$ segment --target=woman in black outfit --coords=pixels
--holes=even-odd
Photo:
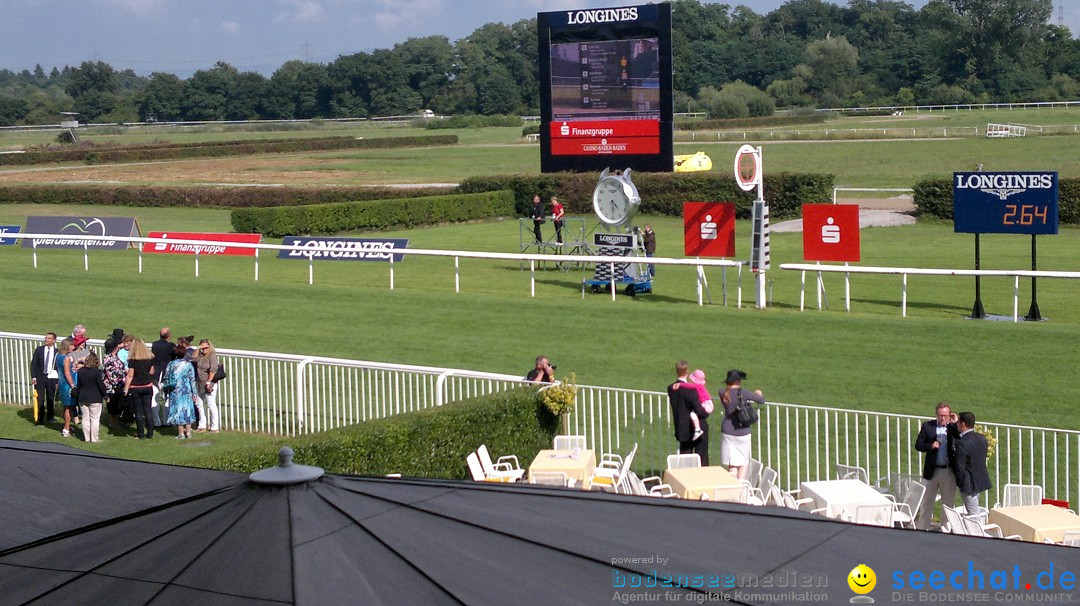
[[[153,420],[152,413],[153,387],[151,375],[153,370],[153,360],[150,351],[141,339],[136,338],[132,342],[128,359],[128,368],[124,386],[124,394],[129,397],[129,403],[135,414],[137,434],[135,439],[143,439],[144,433],[147,439],[153,439]]]
[[[78,404],[81,409],[83,439],[88,442],[99,442],[100,417],[106,392],[103,374],[99,367],[99,360],[96,353],[91,352],[85,359],[82,367],[77,371],[79,388],[78,397]]]

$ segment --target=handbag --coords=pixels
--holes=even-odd
[[[224,364],[219,363],[211,381],[215,383],[219,382],[227,378],[227,374],[224,368]]]
[[[732,421],[734,427],[738,429],[748,428],[758,421],[759,417],[758,412],[753,406],[751,402],[743,398],[740,392],[739,397],[739,402],[735,410]]]

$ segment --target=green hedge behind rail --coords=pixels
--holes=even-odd
[[[83,162],[88,164],[245,155],[350,149],[373,149],[446,145],[457,144],[457,135],[430,135],[425,136],[365,138],[349,137],[307,138],[230,141],[195,143],[162,143],[139,145],[97,145],[83,144],[71,147],[43,148],[32,149],[20,154],[0,154],[0,165],[25,165],[46,163]]]
[[[214,186],[192,187],[93,185],[46,185],[42,186],[0,186],[0,203],[25,204],[78,204],[112,206],[155,207],[217,207],[236,208],[290,206],[356,201],[420,197],[443,194],[454,189],[437,188],[398,189],[392,188],[344,187],[242,187]]]
[[[465,221],[503,216],[514,216],[514,195],[509,191],[489,191],[472,194],[456,194],[415,198],[286,207],[237,209],[232,212],[232,225],[236,232],[259,233],[269,237],[279,237],[289,235],[328,235],[353,230],[380,230]]]
[[[276,440],[272,443],[216,454],[198,462],[195,466],[242,472],[250,472],[277,465],[277,449],[287,445],[295,451],[295,463],[321,467],[329,473],[371,475],[398,473],[408,477],[458,479],[470,477],[465,457],[485,443],[494,457],[511,454],[516,455],[522,466],[527,466],[541,449],[550,448],[557,428],[557,420],[542,404],[534,388],[522,388],[371,421],[314,435]]]
[[[951,178],[934,177],[921,180],[914,187],[914,202],[920,213],[925,214],[949,221],[953,220],[953,188]],[[1059,179],[1059,223],[1064,224],[1080,224],[1080,179],[1075,178]]]
[[[641,213],[681,216],[683,203],[690,201],[715,202],[735,202],[737,218],[749,218],[755,192],[743,192],[737,185],[733,176],[711,172],[695,173],[634,173],[633,179],[642,198]],[[539,194],[547,205],[550,196],[557,195],[570,214],[592,214],[591,197],[599,173],[552,173],[537,175],[521,175],[466,178],[459,187],[464,193],[507,189],[513,191],[518,216],[528,216],[531,210],[533,196]],[[764,184],[765,197],[770,202],[770,217],[774,220],[800,216],[802,203],[829,202],[832,195],[833,175],[813,174],[777,173],[765,176]]]

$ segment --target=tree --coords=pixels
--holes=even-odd
[[[138,105],[139,113],[143,120],[147,120],[151,118],[162,121],[175,121],[183,118],[184,84],[175,74],[158,72],[152,73],[146,86],[141,95],[141,99]]]
[[[969,81],[981,81],[985,85],[989,81],[997,93],[1014,94],[1017,83],[1031,77],[1030,71],[1041,64],[1045,45],[1043,41],[1048,32],[1048,22],[1053,10],[1052,0],[947,0],[947,5],[956,14],[957,36],[953,42],[955,51],[964,58]]]
[[[114,69],[107,63],[99,62],[83,62],[79,67],[72,70],[65,86],[65,90],[74,100],[73,109],[79,113],[81,120],[89,122],[111,112],[117,103],[117,94],[120,89],[120,81]]]
[[[238,73],[234,67],[224,62],[217,62],[212,69],[196,71],[185,83],[185,92],[184,115],[191,120],[226,120],[228,100],[234,93],[235,84]]]
[[[853,88],[855,79],[858,75],[858,51],[847,40],[844,36],[838,36],[812,42],[805,47],[803,64],[807,69],[801,72],[812,94],[816,94],[822,100],[828,95],[841,99],[845,98]]]

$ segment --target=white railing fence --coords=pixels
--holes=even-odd
[[[223,429],[288,436],[318,432],[401,413],[411,412],[466,398],[505,390],[524,384],[522,377],[432,367],[400,365],[319,357],[225,349],[217,349],[218,355],[229,376],[218,387],[218,400]],[[29,403],[32,396],[29,369],[32,352],[41,342],[41,336],[0,332],[0,402]],[[99,353],[104,341],[90,340]]]
[[[779,265],[782,270],[801,272],[800,293],[800,312],[805,310],[806,272],[816,272],[818,276],[818,308],[821,309],[821,273],[845,273],[845,310],[850,311],[851,301],[850,274],[897,275],[901,277],[901,299],[900,304],[902,317],[907,317],[908,299],[908,275],[922,276],[955,277],[1013,277],[1013,322],[1019,322],[1020,278],[1031,278],[1080,279],[1080,272],[1017,270],[978,270],[935,268],[916,268],[824,265],[819,263],[787,263]]]
[[[223,429],[277,435],[309,434],[397,414],[411,412],[470,397],[508,390],[526,384],[521,377],[472,371],[237,350],[217,350],[229,376],[221,383],[218,399]],[[759,423],[755,426],[753,455],[778,471],[782,488],[795,489],[801,481],[832,478],[836,463],[865,467],[872,482],[891,473],[920,474],[924,455],[913,448],[921,423],[929,417],[777,403],[764,405]],[[625,454],[636,444],[640,445],[634,468],[649,475],[664,470],[666,456],[677,451],[666,393],[584,385],[578,385],[576,405],[566,420],[569,434],[584,435],[594,451]],[[996,453],[989,463],[994,487],[984,498],[990,505],[1000,500],[999,491],[1006,483],[1041,484],[1047,497],[1080,503],[1080,431],[978,422],[992,431],[997,441]],[[30,403],[29,363],[34,348],[41,343],[41,336],[0,332],[0,402]],[[719,464],[721,418],[714,414],[710,430],[711,464]]]

